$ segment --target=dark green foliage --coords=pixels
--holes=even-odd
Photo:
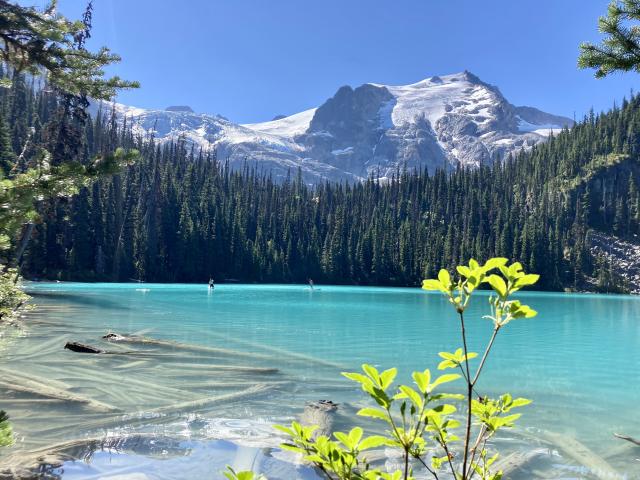
[[[9,421],[9,417],[4,411],[0,410],[0,447],[8,446],[14,443],[13,433],[11,425]]]
[[[0,0],[0,179],[0,248],[3,266],[20,264],[24,250],[32,235],[34,224],[48,208],[57,209],[50,203],[71,197],[98,176],[112,172],[133,158],[121,150],[116,152],[99,150],[88,153],[85,141],[90,140],[86,111],[90,98],[110,100],[118,90],[138,86],[135,82],[124,81],[116,77],[106,78],[103,68],[120,59],[105,48],[93,53],[85,48],[85,42],[90,36],[93,5],[90,0],[81,21],[71,21],[57,13],[55,0],[42,11],[10,2]],[[38,86],[38,93],[34,93],[34,83],[43,80]]]
[[[103,115],[92,123],[93,149],[113,147],[115,137],[125,148],[138,147],[143,153],[141,161],[115,177],[105,179],[50,214],[45,224],[37,226],[37,235],[28,254],[27,272],[30,276],[84,280],[140,280],[168,282],[203,282],[210,278],[254,282],[306,282],[309,277],[321,283],[393,285],[418,285],[422,277],[435,275],[435,267],[457,265],[466,257],[485,258],[498,255],[522,259],[523,267],[544,274],[539,289],[586,288],[590,278],[593,286],[604,276],[603,265],[591,256],[589,234],[594,229],[629,239],[640,233],[639,161],[640,142],[635,125],[640,125],[640,99],[635,97],[605,115],[591,115],[572,129],[516,158],[475,170],[461,169],[453,173],[400,172],[386,185],[373,180],[354,185],[324,184],[312,187],[303,184],[297,175],[281,185],[248,166],[240,171],[231,171],[212,154],[194,150],[181,143],[163,145],[145,144],[128,132],[115,131],[112,122]],[[609,286],[617,279],[609,277],[602,281]]]
[[[125,81],[117,77],[105,78],[103,68],[121,59],[104,47],[94,53],[84,48],[85,42],[90,36],[92,9],[92,3],[88,2],[88,7],[81,21],[72,21],[56,13],[57,4],[55,0],[50,3],[44,11],[26,7],[4,0],[0,0],[0,59],[14,69],[34,75],[46,74],[49,83],[59,91],[72,96],[86,96],[97,99],[109,100],[122,88],[138,87],[138,83]],[[5,79],[4,86],[9,83]]]
[[[14,153],[11,142],[11,137],[9,129],[4,116],[0,116],[0,178],[4,178],[11,170],[15,164],[16,156]]]
[[[596,45],[589,43],[583,43],[580,47],[581,53],[578,63],[581,68],[591,68],[596,69],[595,77],[600,78],[616,71],[632,71],[640,72],[640,24],[640,0],[614,0],[609,4],[607,15],[600,18],[598,24],[599,30],[605,37],[600,45]]]

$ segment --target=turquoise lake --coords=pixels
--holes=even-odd
[[[0,408],[10,413],[16,435],[16,445],[0,453],[0,465],[28,463],[29,453],[45,451],[49,446],[65,444],[67,455],[62,464],[50,467],[49,473],[64,478],[222,478],[219,472],[227,463],[268,473],[270,479],[319,478],[277,449],[280,439],[270,425],[301,417],[307,403],[328,398],[340,404],[334,427],[349,428],[350,414],[368,403],[359,388],[339,375],[340,370],[358,370],[364,361],[380,368],[399,367],[402,382],[416,369],[437,368],[437,352],[454,350],[461,344],[456,313],[440,295],[413,289],[320,286],[312,291],[301,285],[217,285],[212,293],[203,285],[34,283],[26,285],[38,307],[15,326],[3,327],[0,343],[0,373],[9,384],[16,375],[24,375],[29,387],[41,382],[108,407],[61,401],[48,397],[35,399],[27,392],[1,387]],[[539,293],[523,293],[520,298],[540,312],[535,319],[514,321],[501,331],[477,390],[490,396],[507,392],[532,399],[517,428],[496,440],[495,446],[506,452],[538,452],[524,467],[507,478],[640,478],[640,449],[613,436],[616,432],[640,438],[640,298],[629,296]],[[487,313],[487,295],[480,292],[466,313],[471,351],[483,348],[491,333],[491,324],[480,317]],[[107,342],[100,337],[110,332],[140,335],[167,343],[127,346]],[[79,354],[62,349],[66,341],[79,341],[120,355]],[[99,442],[99,438],[116,439],[120,446],[82,447],[80,440]],[[364,423],[373,434],[379,425]]]

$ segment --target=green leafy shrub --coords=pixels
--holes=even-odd
[[[514,320],[534,317],[538,312],[511,297],[517,291],[538,281],[538,275],[524,273],[520,263],[507,264],[507,258],[492,258],[483,265],[471,259],[468,266],[458,266],[455,280],[447,270],[441,270],[437,279],[424,280],[422,288],[443,293],[454,308],[460,324],[462,346],[453,352],[440,352],[439,370],[453,369],[460,372],[436,376],[429,369],[413,372],[414,385],[393,385],[398,369],[392,368],[381,372],[370,365],[362,365],[362,372],[344,373],[345,377],[356,382],[374,402],[374,406],[361,409],[357,414],[385,423],[386,435],[365,436],[362,428],[356,427],[348,432],[335,432],[332,437],[315,434],[317,427],[303,425],[294,421],[291,426],[275,426],[290,438],[281,448],[301,454],[304,460],[317,468],[327,479],[348,480],[412,480],[414,468],[423,468],[436,479],[445,474],[459,480],[469,480],[475,476],[483,480],[499,480],[503,473],[491,470],[499,455],[488,450],[487,443],[500,429],[512,427],[521,414],[516,411],[531,401],[506,394],[494,399],[477,394],[477,384],[499,331]],[[474,292],[485,283],[493,290],[489,298],[490,313],[483,318],[491,321],[493,333],[477,365],[473,369],[469,361],[480,357],[477,353],[468,351],[465,324],[465,311]],[[384,446],[395,448],[402,452],[402,468],[392,472],[385,472],[371,466],[367,459],[367,451]],[[464,394],[443,393],[442,386],[461,379],[465,382]],[[232,480],[247,478],[238,475],[226,477]],[[462,406],[462,415],[457,414],[458,406]]]
[[[14,269],[8,269],[2,273],[3,265],[0,263],[0,321],[11,318],[18,310],[26,304],[30,297],[21,289],[18,280],[18,272]]]
[[[11,446],[14,442],[13,431],[10,423],[9,422],[9,417],[4,411],[0,410],[0,447]]]

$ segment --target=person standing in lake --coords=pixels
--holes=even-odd
[[[210,277],[208,285],[210,290],[213,290],[214,288],[214,281],[212,277]]]
[[[309,280],[309,287],[312,291],[314,288],[314,283],[312,279],[310,277]]]

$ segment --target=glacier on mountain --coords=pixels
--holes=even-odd
[[[458,74],[431,77],[411,85],[393,86],[369,83],[356,88],[345,86],[319,107],[267,122],[239,125],[219,115],[196,114],[187,107],[173,107],[169,110],[146,110],[117,104],[113,106],[119,118],[126,120],[136,134],[153,137],[160,142],[183,140],[209,151],[215,150],[219,159],[228,161],[232,167],[255,166],[258,170],[272,174],[276,180],[283,179],[300,169],[305,181],[312,183],[325,180],[356,181],[372,176],[388,178],[399,169],[427,169],[431,172],[438,168],[452,169],[458,166],[473,167],[494,162],[522,149],[527,149],[574,123],[570,119],[546,113],[532,107],[517,107],[510,104],[497,89],[467,71]]]

